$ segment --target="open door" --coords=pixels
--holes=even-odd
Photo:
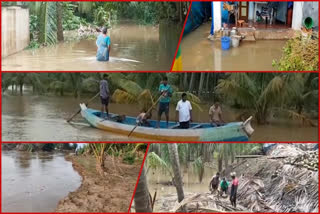
[[[239,4],[239,20],[245,20],[246,23],[248,20],[248,2],[242,1],[240,1]]]

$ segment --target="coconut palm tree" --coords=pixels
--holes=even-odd
[[[169,143],[168,145],[170,158],[173,171],[174,175],[174,179],[175,185],[177,192],[178,198],[178,202],[181,202],[184,198],[183,183],[180,169],[180,165],[178,152],[178,148],[176,143]]]
[[[148,188],[146,176],[146,171],[144,166],[143,168],[138,183],[135,194],[134,198],[135,208],[136,212],[141,213],[148,212],[148,213],[152,212],[152,204],[150,194]]]

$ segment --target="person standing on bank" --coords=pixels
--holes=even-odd
[[[104,112],[106,112],[106,118],[109,117],[109,113],[108,108],[110,93],[107,78],[108,80],[108,75],[104,73],[103,78],[100,82],[100,90],[101,108],[101,117],[104,118]]]
[[[173,91],[171,87],[168,83],[168,81],[167,77],[164,77],[159,87],[160,96],[163,96],[160,98],[159,105],[158,113],[157,128],[161,127],[160,126],[160,122],[163,111],[164,112],[166,117],[166,125],[168,128],[169,118],[169,109],[170,99],[172,96]]]
[[[185,93],[182,94],[182,99],[177,103],[176,110],[176,122],[177,122],[179,118],[179,124],[180,124],[179,128],[184,129],[188,129],[190,125],[190,120],[192,123],[192,108],[191,104],[187,99],[187,94]]]

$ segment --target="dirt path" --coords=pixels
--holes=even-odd
[[[58,204],[56,212],[127,212],[141,166],[141,161],[136,161],[136,163],[132,165],[125,164],[119,159],[112,160],[112,158],[108,157],[105,162],[106,171],[104,177],[100,176],[96,169],[96,162],[93,156],[68,156],[67,159],[72,162],[75,169],[82,177],[82,183],[79,189],[74,192],[69,193],[67,197],[61,200]]]

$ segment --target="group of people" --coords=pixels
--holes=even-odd
[[[223,194],[228,195],[228,191],[230,184],[226,179],[224,176],[220,182],[220,174],[218,171],[215,176],[213,176],[210,182],[209,187],[211,194],[212,194],[217,191],[218,191],[218,195],[222,196]],[[232,179],[231,183],[230,192],[230,201],[232,206],[236,207],[236,201],[237,191],[239,183],[238,179],[236,178],[236,174],[237,173],[233,172],[230,174]]]
[[[167,129],[169,125],[169,109],[171,98],[173,93],[173,89],[168,83],[168,78],[165,76],[160,84],[159,89],[159,100],[156,129],[160,127],[160,121],[164,112],[165,116]],[[186,129],[190,128],[190,122],[192,122],[192,107],[191,102],[187,98],[187,94],[182,92],[181,96],[181,100],[177,102],[176,108],[175,121],[180,124],[178,127],[182,129]],[[108,78],[107,74],[103,74],[103,80],[100,81],[100,95],[102,107],[101,108],[101,115],[103,118],[104,112],[108,118],[108,108],[110,93],[107,78]],[[220,105],[217,101],[209,108],[209,118],[210,122],[213,127],[221,126],[225,123],[222,118],[222,110]],[[148,110],[143,109],[137,117],[136,120],[136,124],[140,126],[150,126],[149,120],[152,116],[152,108]]]

